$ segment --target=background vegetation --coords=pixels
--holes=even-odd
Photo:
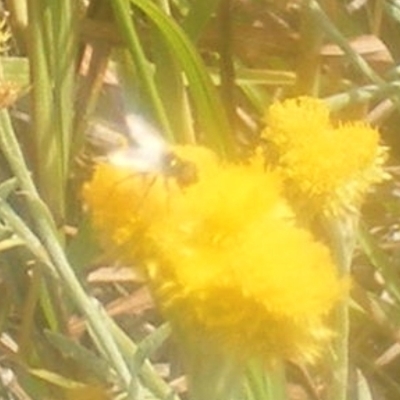
[[[0,399],[80,399],[133,398],[140,386],[142,398],[185,398],[185,385],[176,348],[141,279],[132,269],[114,265],[97,247],[89,228],[80,196],[81,185],[91,174],[95,156],[113,144],[114,136],[101,136],[90,128],[91,121],[100,119],[119,125],[122,120],[121,100],[156,125],[170,142],[205,143],[230,160],[242,157],[258,142],[266,107],[276,99],[306,94],[324,98],[341,119],[365,119],[381,130],[384,142],[391,147],[390,171],[394,178],[377,189],[366,204],[352,271],[354,280],[350,316],[349,399],[395,400],[400,398],[400,372],[399,343],[400,311],[398,163],[400,114],[399,66],[400,4],[398,0],[309,1],[259,0],[71,0],[3,0],[2,55],[0,62],[0,165]],[[324,399],[326,364],[308,368],[288,363],[285,384],[290,399]],[[286,399],[282,392],[263,389],[265,399]],[[251,398],[260,398],[255,393],[264,383],[255,380]],[[170,394],[172,386],[178,395]]]

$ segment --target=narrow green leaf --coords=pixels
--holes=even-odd
[[[267,369],[263,363],[255,362],[250,363],[246,372],[246,393],[247,391],[246,399],[251,400],[287,400],[285,371],[283,364],[277,362],[277,364]]]
[[[85,369],[96,376],[99,379],[104,381],[110,378],[110,365],[104,360],[95,355],[95,354],[79,344],[78,342],[73,340],[58,333],[46,330],[45,335],[52,345],[58,349],[64,356],[74,360]]]
[[[357,370],[357,399],[362,400],[373,400],[373,399],[368,383],[366,379],[360,370]]]
[[[215,150],[225,155],[233,152],[233,136],[229,129],[226,114],[215,88],[212,84],[210,76],[204,65],[202,60],[193,45],[180,27],[170,18],[161,11],[157,6],[150,2],[143,0],[129,0],[142,10],[154,23],[162,33],[185,73],[188,83],[188,88],[190,93],[198,115],[198,120],[200,125],[203,129],[206,140]]]
[[[138,344],[137,350],[132,360],[132,366],[135,370],[139,370],[143,364],[145,360],[150,358],[150,357],[165,341],[171,334],[171,330],[169,324],[165,323],[150,334]]]
[[[147,59],[142,45],[134,24],[134,20],[131,18],[131,14],[128,2],[121,0],[114,0],[112,5],[118,25],[125,40],[137,71],[137,77],[143,89],[142,91],[147,97],[147,99],[151,104],[157,119],[161,126],[167,138],[173,141],[173,133],[169,124],[169,122],[159,96],[157,87],[154,82],[152,70],[150,63]]]
[[[384,4],[385,9],[388,14],[399,23],[400,23],[400,1],[398,0],[391,0],[389,1],[385,1]]]
[[[388,257],[383,250],[379,248],[375,240],[372,236],[368,231],[365,226],[360,226],[358,238],[361,246],[366,255],[368,256],[372,264],[381,272],[384,279],[386,283],[386,288],[400,303],[400,281],[397,271],[389,260]]]
[[[82,383],[63,376],[52,371],[43,369],[30,369],[29,372],[34,376],[41,379],[60,387],[68,389],[72,389],[79,388],[86,386]]]
[[[220,0],[197,0],[191,2],[190,8],[188,13],[181,26],[194,43],[199,37],[218,6]]]

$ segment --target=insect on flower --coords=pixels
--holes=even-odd
[[[112,151],[108,157],[109,161],[114,165],[131,168],[133,172],[142,174],[151,173],[158,173],[167,178],[174,178],[180,187],[184,187],[196,182],[198,178],[196,166],[191,162],[181,158],[171,149],[154,128],[147,123],[142,117],[132,114],[126,115],[126,122],[128,129],[128,145],[123,148]]]

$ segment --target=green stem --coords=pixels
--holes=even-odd
[[[369,65],[358,53],[353,50],[348,41],[335,26],[316,0],[310,0],[308,4],[310,15],[313,19],[313,23],[326,33],[329,39],[335,42],[343,51],[347,57],[348,61],[354,65],[368,80],[377,84],[384,84],[385,82]]]
[[[311,95],[318,96],[320,72],[320,53],[323,37],[323,31],[319,25],[314,22],[314,17],[307,3],[302,8],[302,12],[300,42],[300,46],[299,59],[297,63],[297,75],[295,91],[298,95]]]
[[[54,222],[49,211],[39,196],[28,170],[12,128],[8,113],[4,110],[0,110],[0,125],[2,133],[0,137],[0,146],[7,160],[12,171],[18,179],[26,198],[29,210],[37,231],[40,242],[36,242],[38,250],[45,249],[47,254],[42,256],[46,265],[52,264],[60,280],[70,293],[72,299],[85,317],[90,327],[90,331],[94,338],[95,343],[109,361],[119,378],[121,388],[134,397],[133,379],[113,337],[105,324],[100,305],[86,294],[68,262],[56,233]],[[12,223],[23,222],[14,214],[14,220],[6,219]],[[3,200],[1,211],[10,211]]]
[[[32,138],[34,150],[34,158],[33,163],[39,190],[57,220],[62,221],[64,217],[64,189],[65,181],[63,177],[63,157],[60,151],[59,132],[54,128],[53,113],[55,109],[53,102],[53,60],[49,46],[52,41],[50,37],[51,15],[47,0],[28,0],[29,31],[28,40],[28,52],[32,87],[31,100],[31,111],[33,126]]]
[[[244,366],[237,358],[237,354],[229,353],[223,350],[210,338],[200,332],[188,331],[179,322],[175,321],[173,328],[176,338],[180,345],[187,374],[189,396],[189,400],[230,400],[241,387],[243,382]]]
[[[130,6],[125,0],[114,0],[112,3],[114,13],[122,34],[127,43],[128,49],[137,69],[138,78],[143,88],[143,93],[146,93],[149,101],[162,128],[166,137],[172,141],[174,136],[167,117],[155,84],[153,78],[149,61],[147,59],[131,17]]]
[[[348,369],[349,359],[348,355],[349,325],[349,321],[348,298],[347,297],[340,302],[334,311],[334,319],[335,337],[333,343],[332,366],[333,376],[327,391],[327,400],[346,400],[348,389]],[[346,215],[346,216],[334,218],[326,218],[324,221],[325,230],[330,240],[331,250],[337,266],[340,276],[344,276],[348,274],[350,269],[356,238],[356,228],[358,220],[358,216],[354,215]]]

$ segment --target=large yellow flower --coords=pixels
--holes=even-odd
[[[337,215],[347,209],[357,210],[364,196],[372,184],[379,182],[386,178],[383,168],[387,150],[379,144],[380,139],[378,131],[361,122],[341,124],[334,126],[329,119],[329,110],[326,104],[320,100],[306,97],[301,97],[274,104],[269,109],[266,117],[268,126],[263,133],[263,137],[268,141],[280,169],[286,181],[288,192],[297,203],[307,207],[307,213],[311,210],[323,212],[328,215]]]
[[[268,361],[276,357],[311,360],[317,355],[321,345],[331,334],[325,323],[326,315],[343,293],[346,285],[338,279],[328,250],[305,230],[296,227],[293,213],[281,195],[280,178],[277,174],[265,171],[261,157],[257,156],[244,165],[220,163],[212,153],[201,147],[182,147],[174,150],[183,158],[195,163],[198,173],[198,181],[182,188],[172,177],[167,179],[161,175],[139,175],[112,165],[100,165],[92,181],[85,187],[84,196],[91,212],[94,225],[100,232],[105,244],[119,246],[124,257],[144,265],[158,301],[166,317],[188,335],[193,337],[205,335],[226,351],[243,356],[261,356]]]

